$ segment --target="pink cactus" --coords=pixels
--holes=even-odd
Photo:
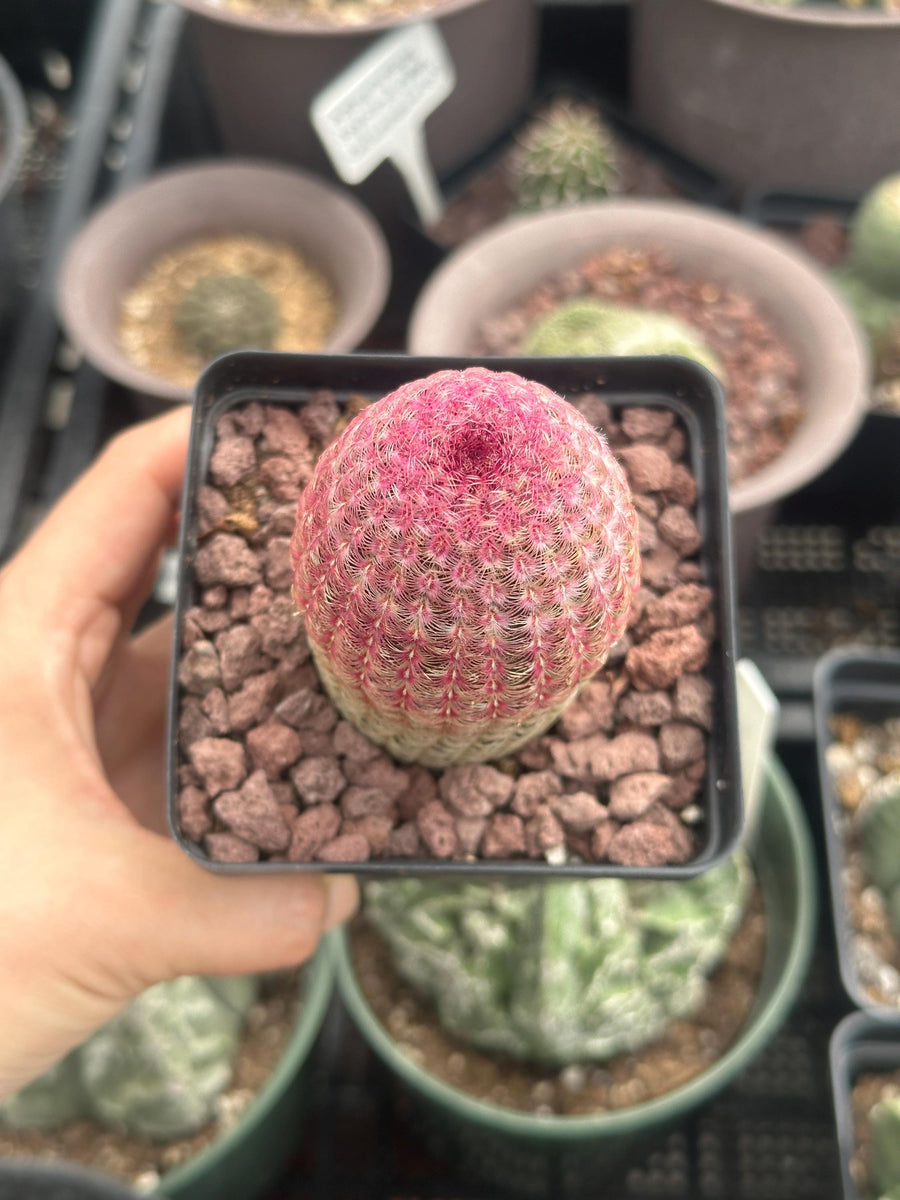
[[[627,483],[604,438],[572,406],[545,387],[510,373],[474,368],[441,372],[403,386],[359,414],[322,456],[300,500],[292,546],[294,593],[323,683],[348,721],[400,759],[435,766],[483,760],[510,752],[549,727],[622,635],[640,574],[636,518]]]

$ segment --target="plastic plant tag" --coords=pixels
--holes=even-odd
[[[339,176],[347,183],[361,183],[384,159],[390,159],[403,176],[423,225],[433,224],[440,216],[444,205],[425,149],[424,120],[450,95],[457,81],[454,66],[438,29],[431,21],[407,26],[378,40],[314,98],[310,111],[311,120]]]
[[[744,843],[752,843],[758,825],[764,778],[764,762],[772,750],[779,711],[778,701],[756,665],[745,657],[736,664],[736,675],[741,771],[745,810]]]

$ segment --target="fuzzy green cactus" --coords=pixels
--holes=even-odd
[[[900,772],[895,772],[879,780],[869,791],[865,802],[858,812],[857,821],[864,868],[868,877],[887,897],[900,882]]]
[[[581,1060],[601,1060],[653,1041],[671,1021],[695,1011],[704,1000],[707,975],[721,958],[741,918],[749,889],[750,869],[741,856],[687,882],[624,881],[615,879],[550,882],[542,885],[462,884],[412,879],[370,884],[366,889],[366,916],[386,941],[398,973],[436,1006],[442,1024],[448,1031],[478,1048],[548,1065],[560,1065]]]
[[[182,295],[176,311],[175,322],[179,335],[187,348],[207,360],[240,348],[271,348],[278,331],[279,321],[278,305],[273,295],[252,277],[238,274],[209,274],[201,277]]]
[[[149,1139],[163,1141],[188,1136],[212,1119],[216,1097],[228,1086],[246,1014],[256,997],[258,984],[253,976],[224,979],[184,977],[149,988],[121,1013],[59,1063],[0,1106],[0,1120],[16,1128],[56,1128],[76,1119],[87,1119]]]
[[[513,171],[517,208],[524,212],[540,211],[605,197],[616,189],[618,178],[617,156],[613,139],[595,110],[586,105],[560,99],[523,134],[513,158]]]
[[[871,1141],[870,1180],[878,1197],[900,1194],[900,1095],[883,1097],[872,1109],[869,1118]]]
[[[581,298],[564,303],[539,320],[526,335],[521,348],[524,354],[567,357],[592,355],[634,356],[663,354],[684,356],[696,361],[721,378],[724,370],[717,357],[690,325],[665,313],[600,301],[592,298]]]
[[[900,299],[900,173],[885,178],[867,194],[855,216],[851,227],[849,262],[855,273],[873,289],[885,295]]]

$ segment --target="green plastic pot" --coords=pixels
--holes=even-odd
[[[162,1176],[155,1193],[176,1200],[223,1200],[227,1197],[256,1200],[275,1179],[297,1145],[300,1125],[310,1092],[308,1069],[311,1051],[325,1017],[333,989],[334,975],[331,954],[321,949],[306,970],[300,1017],[287,1048],[269,1078],[239,1122],[199,1154]]]
[[[329,947],[336,964],[339,993],[366,1041],[404,1086],[416,1094],[414,1110],[428,1144],[450,1155],[461,1170],[521,1196],[551,1196],[596,1186],[614,1162],[634,1150],[640,1142],[711,1098],[728,1084],[759,1054],[784,1021],[803,983],[814,942],[817,889],[812,845],[798,797],[782,765],[774,758],[766,761],[764,798],[759,827],[752,853],[767,917],[766,959],[756,1003],[738,1040],[710,1069],[685,1085],[657,1099],[618,1112],[579,1117],[541,1116],[514,1111],[474,1098],[426,1072],[400,1051],[371,1009],[358,984],[344,931],[329,934]]]

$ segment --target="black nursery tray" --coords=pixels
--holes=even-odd
[[[279,355],[249,352],[227,356],[210,366],[198,382],[184,495],[168,729],[168,810],[170,827],[183,849],[206,868],[229,873],[287,870],[355,870],[361,874],[456,873],[533,877],[549,875],[681,878],[694,876],[722,861],[733,850],[742,829],[743,808],[738,757],[731,529],[728,515],[724,451],[724,408],[713,378],[697,366],[678,359],[445,359],[380,356]],[[197,593],[193,565],[198,546],[195,517],[199,490],[205,481],[218,418],[234,406],[254,400],[294,407],[304,405],[320,388],[333,392],[339,404],[354,394],[379,398],[404,383],[441,370],[475,365],[514,371],[543,383],[569,399],[590,391],[612,405],[660,407],[676,413],[687,433],[692,470],[698,485],[697,516],[702,543],[699,555],[704,582],[713,589],[716,631],[708,671],[714,689],[713,724],[707,747],[707,771],[702,796],[706,840],[698,855],[687,863],[650,868],[603,863],[551,865],[541,861],[517,860],[454,862],[443,860],[399,859],[346,863],[224,864],[211,861],[181,832],[177,816],[179,700],[177,668],[183,650],[181,624]]]
[[[900,716],[900,651],[856,648],[831,652],[820,661],[815,674],[814,693],[818,771],[829,871],[831,898],[840,972],[846,990],[856,1007],[886,1013],[896,1013],[894,1009],[876,1003],[863,989],[853,957],[853,930],[847,911],[847,902],[842,877],[845,864],[844,845],[838,825],[840,806],[826,763],[826,748],[835,740],[830,725],[835,716],[850,714],[868,722],[880,722],[892,716]]]
[[[848,224],[859,202],[857,197],[809,193],[798,190],[766,188],[752,191],[747,194],[741,210],[743,216],[754,223],[769,228],[779,229],[789,232],[797,232],[812,217],[826,215],[834,218],[844,225]]]
[[[840,1158],[844,1200],[862,1200],[861,1193],[850,1171],[850,1164],[855,1148],[855,1137],[852,1098],[852,1091],[856,1079],[863,1073],[890,1073],[900,1068],[900,1019],[889,1020],[866,1013],[856,1013],[847,1017],[839,1024],[832,1037],[830,1045],[830,1059],[832,1090]]]

